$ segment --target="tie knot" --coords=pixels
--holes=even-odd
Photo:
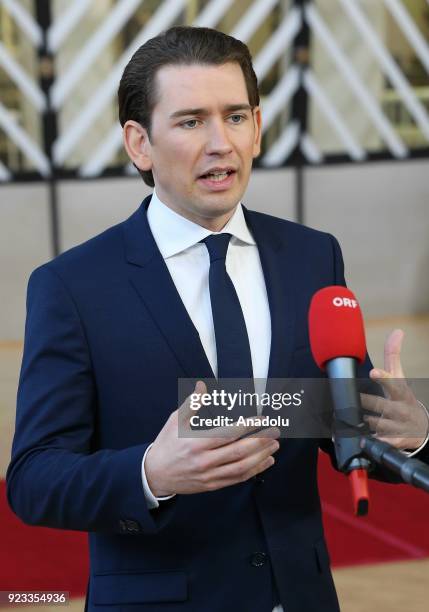
[[[231,234],[227,233],[220,234],[213,234],[201,241],[205,243],[208,250],[210,259],[210,263],[214,262],[214,261],[227,258],[226,256],[231,236]]]

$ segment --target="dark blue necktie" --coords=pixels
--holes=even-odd
[[[209,286],[216,342],[218,373],[218,378],[230,378],[253,379],[253,373],[249,340],[243,314],[239,300],[233,284],[226,270],[226,256],[231,235],[227,233],[212,235],[203,240],[206,245],[210,257]]]

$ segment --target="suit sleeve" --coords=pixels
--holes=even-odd
[[[28,285],[24,352],[17,399],[16,427],[12,450],[12,458],[6,474],[8,501],[13,511],[27,524],[86,531],[103,531],[116,533],[141,532],[155,533],[169,521],[172,510],[172,502],[163,504],[163,508],[151,513],[147,507],[141,480],[141,465],[147,443],[119,450],[96,448],[97,396],[89,349],[81,319],[71,295],[56,272],[48,264],[34,271]]]

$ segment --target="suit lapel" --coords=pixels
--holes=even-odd
[[[154,240],[148,224],[146,211],[150,201],[150,196],[143,201],[141,206],[124,224],[124,233],[126,256],[130,270],[129,274],[131,282],[146,306],[152,318],[183,369],[185,378],[215,378],[200,340],[199,335],[189,316]],[[265,218],[243,207],[246,220],[257,243],[267,290],[271,320],[271,345],[268,378],[287,378],[294,346],[295,310],[292,287],[296,271],[289,256],[285,237],[272,232],[272,223]]]
[[[153,238],[147,219],[146,211],[150,201],[150,196],[143,201],[141,206],[124,224],[124,235],[127,260],[130,268],[129,272],[130,280],[146,307],[166,342],[175,355],[184,372],[184,377],[193,378],[215,378],[201,342],[199,335],[187,312],[164,261]]]
[[[285,237],[272,232],[272,222],[257,214],[244,209],[246,220],[257,243],[267,290],[271,320],[271,346],[268,375],[269,379],[284,378],[288,376],[294,344],[295,322],[295,307],[293,293],[293,279],[296,273],[290,257]],[[269,384],[267,390],[271,389]]]

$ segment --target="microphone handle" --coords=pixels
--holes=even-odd
[[[338,468],[342,471],[347,472],[353,468],[352,464],[354,459],[360,458],[362,462],[362,449],[360,443],[361,437],[366,431],[366,426],[361,417],[362,411],[359,396],[356,385],[356,375],[357,363],[355,359],[346,357],[331,359],[326,365],[326,370],[329,378],[334,410],[334,441]],[[364,459],[360,467],[367,467],[367,463]]]

